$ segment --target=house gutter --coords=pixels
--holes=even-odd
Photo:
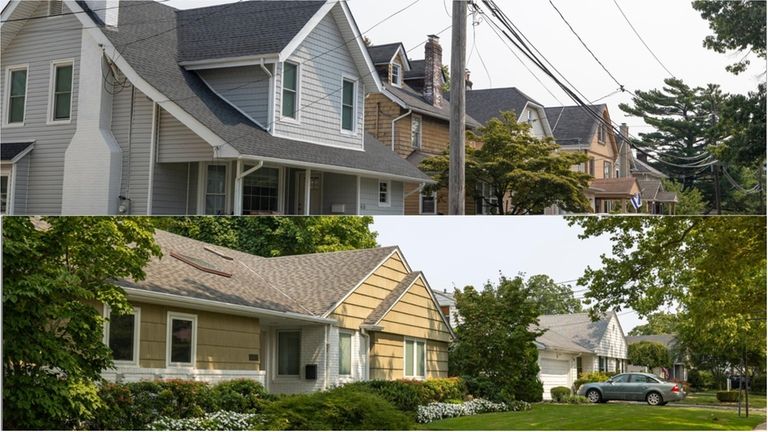
[[[268,68],[267,69],[265,63],[265,59],[263,56],[260,60],[260,66],[261,68],[269,78],[273,78],[273,74],[270,72]]]
[[[364,370],[364,375],[363,380],[370,380],[370,339],[371,337],[368,331],[382,331],[384,327],[376,325],[368,325],[364,324],[360,326],[361,337],[362,335],[365,339],[366,345],[366,367]]]
[[[392,120],[391,133],[391,146],[393,153],[395,150],[395,138],[396,122],[405,118],[409,116],[413,113],[413,110],[409,110],[407,113]]]
[[[418,187],[411,191],[407,193],[404,197],[405,198],[407,198],[417,193],[417,191],[420,195],[426,185],[426,183],[421,183]]]

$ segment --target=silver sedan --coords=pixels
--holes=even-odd
[[[606,382],[585,383],[579,387],[577,394],[586,397],[591,403],[605,402],[612,400],[645,401],[650,405],[665,405],[669,402],[683,400],[686,395],[681,385],[665,381],[653,374],[641,373],[625,373],[614,376]]]

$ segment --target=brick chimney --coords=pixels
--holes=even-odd
[[[440,107],[443,101],[442,88],[442,48],[439,41],[439,37],[435,35],[429,35],[428,40],[425,46],[425,74],[423,92],[424,98],[431,104],[436,107]]]
[[[466,90],[468,90],[468,91],[473,89],[473,83],[470,78],[471,77],[471,73],[469,69],[466,69],[465,72]]]

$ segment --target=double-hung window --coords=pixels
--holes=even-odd
[[[424,192],[420,195],[421,205],[421,214],[432,215],[436,214],[436,194],[434,191],[428,193]]]
[[[426,341],[406,339],[405,342],[405,369],[404,373],[405,377],[418,378],[426,378]]]
[[[256,214],[274,212],[278,212],[280,170],[276,168],[263,167],[243,179],[243,205],[242,203],[243,214]],[[247,165],[244,169],[251,169]]]
[[[197,335],[197,316],[193,315],[169,312],[168,316],[167,347],[167,365],[170,367],[194,367],[195,363]]]
[[[140,308],[135,307],[131,313],[123,315],[119,315],[111,311],[107,307],[109,320],[106,325],[106,343],[112,352],[113,358],[116,364],[131,364],[135,365],[138,363],[139,343]]]
[[[598,126],[598,142],[601,143],[605,143],[606,141],[606,127],[602,124]]]
[[[205,184],[204,207],[206,215],[226,215],[227,174],[227,166],[222,164],[209,164],[205,166]]]
[[[25,117],[27,86],[27,81],[28,69],[26,65],[22,67],[17,67],[9,68],[7,75],[7,95],[8,93],[6,123],[10,125],[20,125],[24,123]]]
[[[339,332],[339,375],[343,376],[347,376],[351,375],[352,367],[352,334],[345,332]]]
[[[392,75],[391,82],[394,86],[399,87],[403,86],[402,85],[402,67],[400,64],[394,63],[392,65]]]
[[[278,331],[277,344],[277,352],[278,376],[300,376],[300,362],[301,334],[299,331]]]
[[[355,117],[356,117],[356,86],[355,81],[347,79],[343,79],[342,92],[342,131],[354,132],[356,125]]]
[[[413,115],[411,122],[411,141],[413,149],[420,149],[422,146],[422,117],[418,115]]]
[[[50,111],[49,118],[49,122],[67,122],[71,120],[73,80],[73,61],[57,61],[52,63],[51,92],[49,106]]]
[[[298,116],[299,90],[299,68],[297,64],[285,62],[283,69],[283,83],[282,106],[282,116],[288,118],[296,120]]]
[[[379,180],[379,197],[378,202],[380,207],[387,207],[391,205],[391,199],[390,201],[391,193],[391,182]]]
[[[605,179],[607,179],[611,178],[612,169],[612,165],[611,162],[606,161],[605,160],[603,164],[604,172],[603,174]]]

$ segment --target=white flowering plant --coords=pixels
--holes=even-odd
[[[180,419],[174,419],[167,417],[162,417],[149,425],[148,429],[153,430],[184,431],[184,430],[197,431],[207,431],[222,430],[241,431],[257,429],[259,424],[262,423],[262,416],[257,414],[245,414],[228,411],[219,411],[212,413],[206,413],[203,417],[199,417]]]
[[[497,403],[479,398],[473,400],[461,403],[432,403],[418,407],[416,421],[423,424],[446,418],[450,418],[464,416],[469,416],[478,414],[491,412],[520,411],[531,408],[529,403],[520,401],[515,401],[511,404],[503,403]]]

